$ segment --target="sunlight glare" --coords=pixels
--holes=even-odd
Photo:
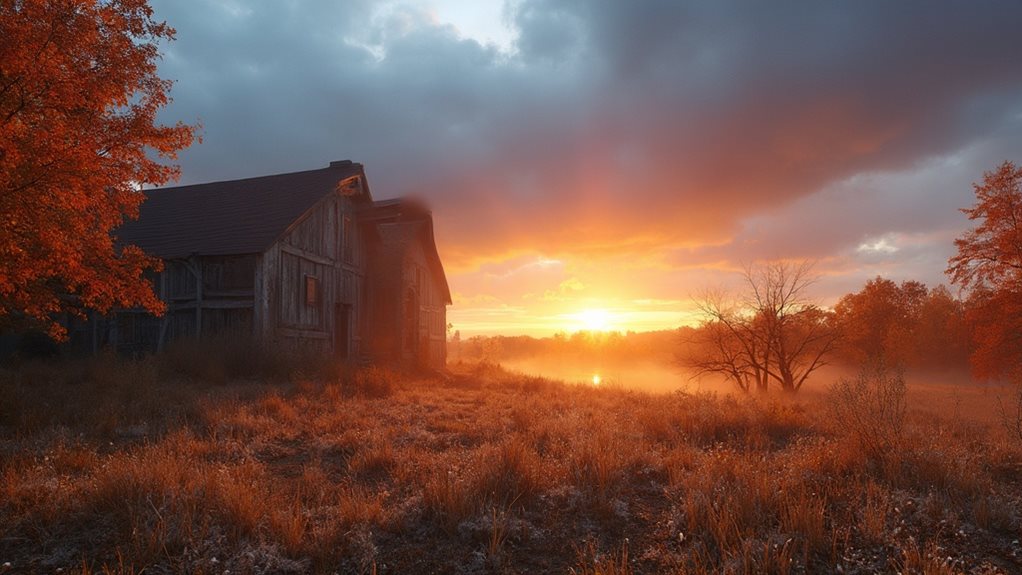
[[[599,386],[602,380],[601,376],[598,374],[594,374],[592,377],[592,384],[595,386]]]
[[[606,331],[610,329],[610,315],[606,310],[600,309],[588,309],[579,313],[576,317],[581,325],[581,329],[589,331]]]

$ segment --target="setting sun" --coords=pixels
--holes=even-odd
[[[588,309],[578,313],[573,316],[577,323],[577,330],[594,331],[608,331],[612,329],[610,313],[605,310],[601,309]]]

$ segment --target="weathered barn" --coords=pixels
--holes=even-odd
[[[107,342],[123,350],[157,350],[173,339],[241,335],[270,345],[319,349],[345,359],[355,358],[441,368],[446,360],[446,306],[451,303],[450,292],[434,240],[431,213],[415,202],[396,200],[373,202],[362,165],[342,160],[322,169],[238,180],[150,190],[138,220],[127,223],[116,232],[120,242],[136,245],[165,261],[164,271],[153,278],[158,295],[167,303],[167,313],[160,319],[140,311],[120,311],[103,332]]]
[[[428,365],[442,365],[446,359],[446,306],[452,302],[446,282],[435,279],[445,277],[441,261],[435,247],[430,213],[418,203],[405,200],[392,200],[375,203],[361,215],[366,228],[373,231],[375,241],[368,243],[368,283],[373,287],[369,315],[373,318],[374,328],[369,331],[369,350],[373,357],[399,358],[401,362]]]

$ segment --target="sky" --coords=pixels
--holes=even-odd
[[[825,306],[876,276],[940,284],[954,241],[970,224],[959,210],[974,203],[972,185],[1004,160],[1022,161],[1022,3],[1014,1],[724,1],[514,0],[500,1],[152,0],[156,16],[177,29],[176,41],[164,46],[159,74],[175,83],[161,121],[201,122],[203,141],[180,154],[181,185],[325,167],[333,159],[363,162],[375,199],[418,196],[432,207],[438,247],[454,297],[447,318],[464,337],[478,334],[543,335],[580,329],[654,330],[696,323],[692,298],[707,289],[736,288],[741,268],[760,260],[813,260],[818,278],[811,296]]]

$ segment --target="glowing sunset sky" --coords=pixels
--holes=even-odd
[[[1005,159],[1022,162],[1022,2],[786,2],[625,2],[617,0],[395,2],[155,0],[156,14],[178,30],[177,41],[166,47],[160,74],[176,81],[164,121],[202,121],[204,142],[181,155],[182,184],[312,169],[345,157],[364,163],[376,199],[407,195],[423,196],[433,208],[438,244],[455,298],[448,319],[466,336],[480,333],[543,334],[589,327],[641,330],[671,328],[693,320],[688,298],[705,286],[729,285],[741,263],[761,258],[818,258],[817,298],[826,305],[876,275],[939,284],[954,239],[968,224],[958,209],[972,204],[971,183]]]

